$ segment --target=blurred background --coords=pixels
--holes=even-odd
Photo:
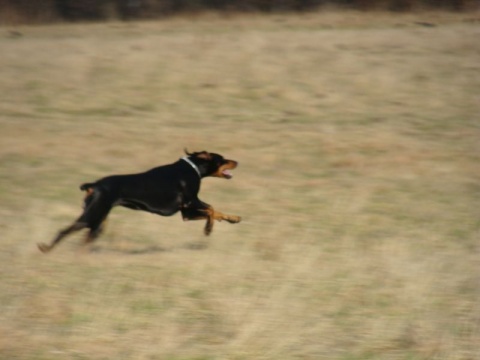
[[[250,359],[407,360],[475,360],[480,358],[480,214],[480,15],[477,1],[378,0],[348,1],[206,1],[108,0],[0,1],[0,359],[79,359],[244,360]],[[82,247],[83,233],[72,235],[46,256],[38,251],[36,243],[49,241],[80,214],[83,196],[77,186],[111,174],[135,173],[179,160],[184,150],[217,152],[240,163],[231,180],[204,179],[199,197],[222,212],[243,216],[241,224],[216,223],[210,238],[203,235],[203,222],[183,222],[179,214],[168,218],[122,208],[112,210],[105,231],[89,252]]]
[[[63,20],[73,21],[90,20],[120,19],[124,20],[160,18],[173,15],[210,11],[229,13],[236,12],[260,12],[264,13],[281,12],[303,12],[314,11],[324,8],[350,9],[366,11],[371,10],[381,10],[397,12],[401,12],[425,10],[464,11],[478,10],[479,4],[478,0],[46,0],[39,2],[34,2],[26,0],[0,0],[0,20],[6,22],[45,22]]]

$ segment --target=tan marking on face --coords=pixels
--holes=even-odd
[[[231,176],[230,177],[225,174],[224,171],[228,170],[232,170],[236,168],[238,164],[236,161],[230,160],[225,160],[228,162],[223,165],[219,167],[217,171],[213,174],[210,176],[216,177],[229,179]]]

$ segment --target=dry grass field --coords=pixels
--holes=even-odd
[[[204,16],[138,23],[74,24],[0,29],[0,359],[271,360],[303,359],[362,360],[479,359],[480,319],[480,36],[479,15],[427,13],[412,15],[325,13],[300,16]],[[203,237],[203,222],[183,222],[179,215],[169,218],[118,208],[111,213],[106,231],[89,253],[81,250],[82,233],[69,238],[47,256],[38,251],[35,243],[49,240],[80,213],[82,196],[77,185],[111,174],[136,172],[179,159],[184,149],[216,151],[240,162],[232,180],[205,179],[200,197],[222,211],[243,216],[241,224],[217,223],[210,238]]]

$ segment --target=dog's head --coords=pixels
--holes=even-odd
[[[210,153],[206,151],[196,152],[190,153],[185,148],[185,152],[188,157],[198,168],[200,172],[202,177],[208,177],[206,176],[217,177],[227,179],[231,179],[233,175],[229,171],[234,169],[238,166],[238,162],[233,160],[226,159],[221,155],[214,153]]]

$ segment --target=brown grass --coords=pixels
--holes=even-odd
[[[472,20],[476,15],[427,14],[398,16],[349,13],[330,13],[304,16],[236,17],[221,20],[212,16],[147,23],[26,27],[15,29],[24,35],[18,38],[2,28],[0,40],[2,79],[0,86],[0,231],[0,358],[17,359],[340,359],[476,359],[479,355],[479,157],[480,29]],[[107,229],[92,253],[81,253],[78,235],[68,239],[47,257],[36,250],[36,241],[48,241],[80,212],[81,195],[76,186],[111,173],[135,172],[178,159],[184,148],[215,151],[241,162],[233,180],[206,179],[200,197],[220,210],[245,218],[238,226],[218,222],[210,239],[202,237],[202,224],[117,208],[111,215]],[[416,20],[438,24],[430,29],[415,24]]]

